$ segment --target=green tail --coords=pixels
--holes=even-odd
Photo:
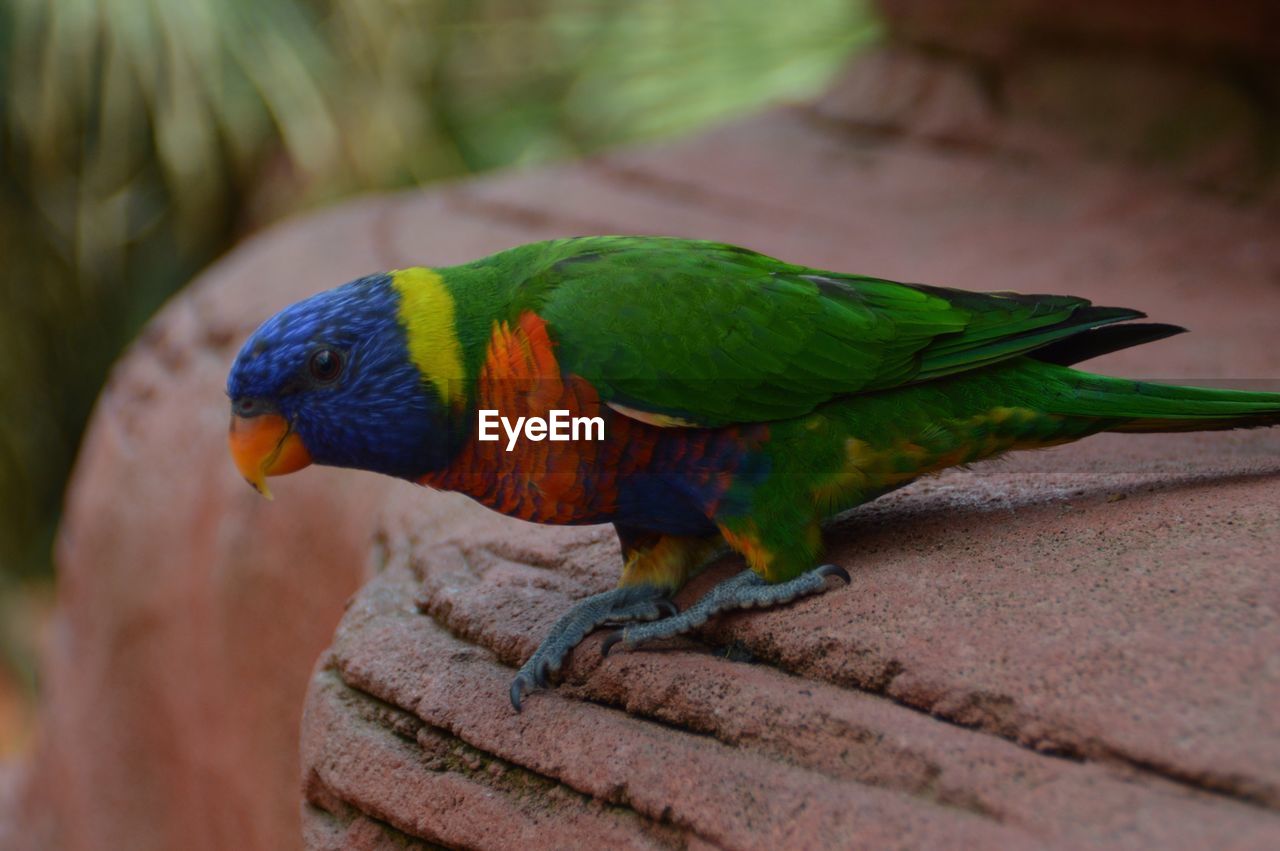
[[[1101,376],[1044,364],[1040,369],[1057,374],[1044,376],[1046,385],[1054,392],[1053,401],[1045,408],[1050,412],[1078,416],[1089,416],[1118,421],[1104,429],[1119,432],[1172,432],[1250,428],[1280,424],[1280,393],[1261,392],[1169,385]]]

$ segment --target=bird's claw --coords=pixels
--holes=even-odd
[[[711,617],[726,611],[779,605],[824,590],[824,578],[835,576],[848,585],[852,578],[845,569],[833,564],[823,564],[792,580],[771,585],[749,570],[722,582],[682,613],[656,587],[634,586],[618,589],[583,600],[558,621],[549,635],[513,679],[510,689],[511,704],[519,713],[523,695],[535,688],[546,687],[569,653],[589,632],[604,624],[629,623],[633,625],[611,631],[602,641],[601,654],[605,658],[619,642],[629,648],[648,641],[681,635],[699,627]]]
[[[845,569],[833,564],[824,564],[788,581],[770,584],[750,569],[723,581],[688,608],[670,617],[617,630],[606,637],[601,647],[602,655],[607,656],[619,642],[629,648],[651,641],[671,638],[688,633],[700,627],[712,617],[730,611],[783,605],[801,597],[819,593],[825,590],[825,578],[835,576],[847,584],[851,583],[851,576]]]
[[[579,602],[555,624],[550,633],[512,680],[509,693],[512,706],[517,712],[521,712],[523,696],[534,689],[548,686],[570,652],[587,634],[602,624],[652,620],[673,614],[676,610],[673,604],[664,597],[665,592],[653,586],[629,586],[593,596]]]
[[[676,615],[679,610],[671,600],[663,599],[656,602],[655,605],[660,614],[653,620],[660,620],[666,617],[670,617]]]
[[[543,688],[550,684],[551,675],[559,670],[559,664],[548,658],[538,658],[536,653],[517,674],[512,681],[510,689],[510,696],[511,702],[516,712],[521,712],[521,703],[523,695],[534,688]]]
[[[852,581],[851,576],[845,569],[837,565],[828,563],[817,567],[813,572],[824,577],[834,576],[839,578],[848,586]]]
[[[523,674],[517,674],[511,683],[510,690],[510,700],[515,712],[520,713],[522,709],[521,703],[522,697],[527,687],[531,685]]]
[[[611,649],[618,643],[624,640],[624,634],[625,630],[619,629],[614,631],[604,638],[601,647],[601,654],[602,658],[608,657]]]

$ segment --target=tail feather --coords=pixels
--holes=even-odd
[[[1083,331],[1030,352],[1028,356],[1043,362],[1067,366],[1122,349],[1163,339],[1186,332],[1184,327],[1161,323],[1128,323],[1120,325],[1108,325]]]
[[[917,380],[926,380],[992,364],[1023,354],[1033,354],[1043,348],[1079,335],[1088,330],[1146,317],[1144,313],[1126,308],[1092,306],[1086,301],[1069,297],[1043,296],[1024,296],[1009,294],[1004,297],[1012,301],[1023,301],[1037,306],[1062,308],[1065,303],[1073,308],[1064,319],[1048,324],[1033,324],[1012,330],[1002,325],[987,326],[940,338],[923,351]]]
[[[1250,428],[1280,424],[1280,393],[1169,385],[1101,376],[1059,368],[1070,375],[1067,390],[1059,393],[1055,413],[1117,420],[1105,430],[1121,432],[1170,432]]]

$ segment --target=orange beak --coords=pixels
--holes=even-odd
[[[273,498],[265,482],[267,476],[282,475],[300,470],[313,462],[301,440],[283,417],[276,414],[264,414],[251,417],[231,416],[229,439],[230,450],[237,468],[251,486],[268,499]]]

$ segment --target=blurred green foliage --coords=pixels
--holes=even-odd
[[[163,299],[247,231],[289,212],[359,191],[403,186],[510,164],[569,157],[620,142],[685,131],[773,100],[812,94],[875,28],[856,0],[531,0],[55,0],[0,0],[0,463],[0,583],[49,572],[49,546],[64,482],[89,411],[110,363]]]

